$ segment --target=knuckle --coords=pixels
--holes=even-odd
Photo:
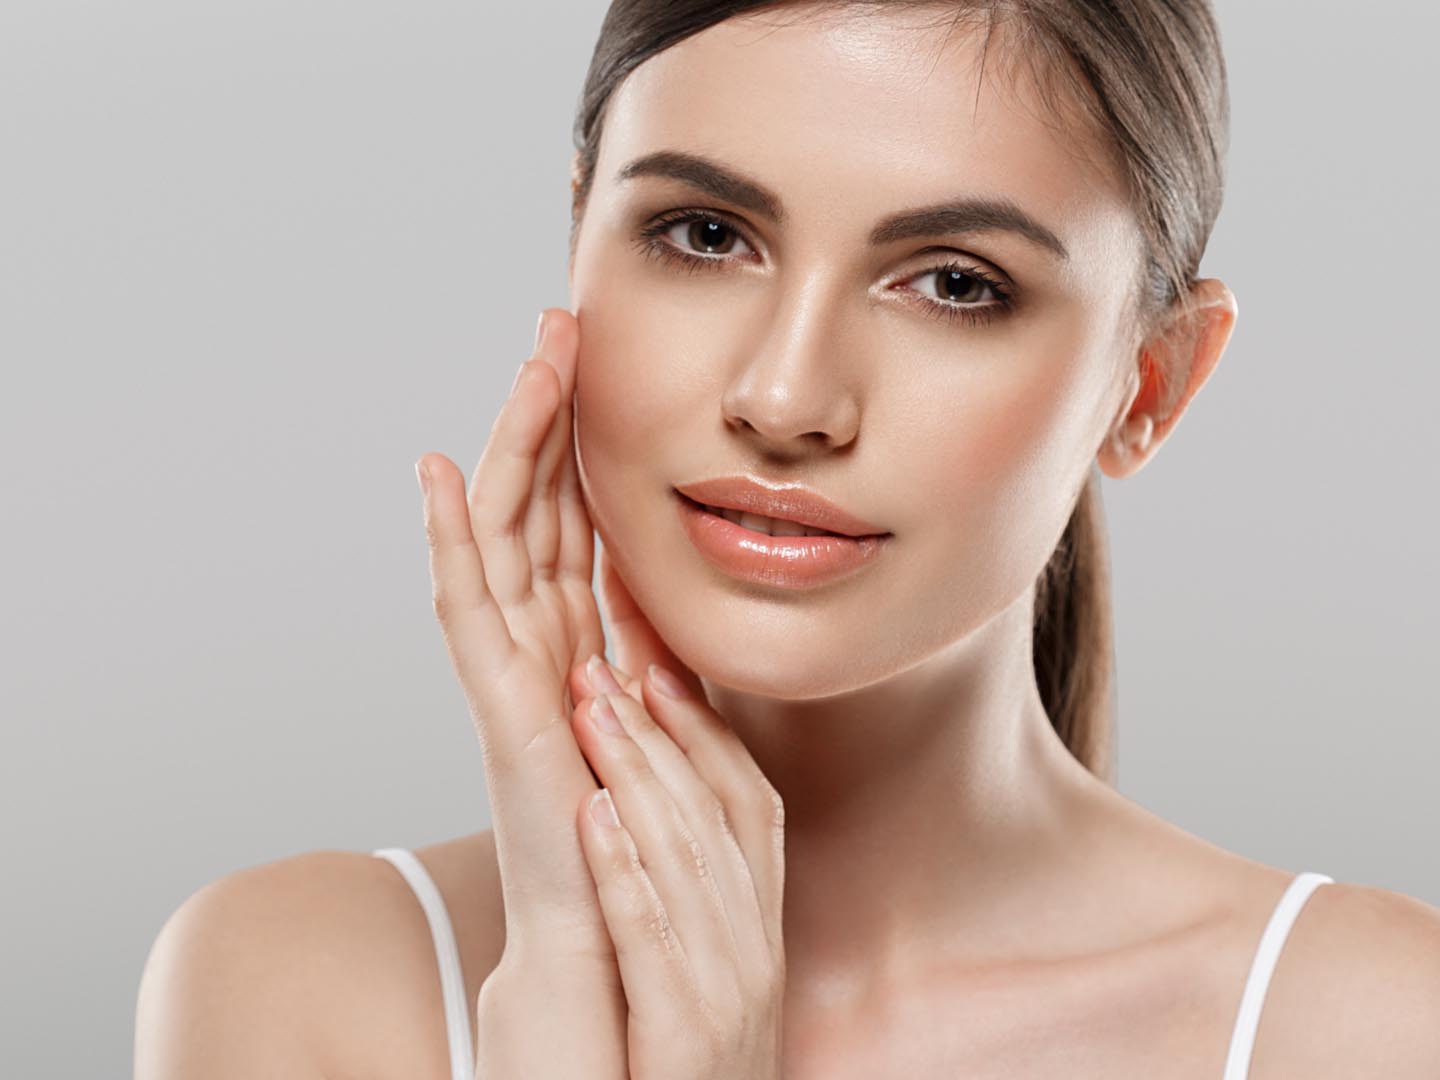
[[[716,824],[722,832],[735,839],[735,834],[732,822],[728,811],[724,804],[718,799],[712,799],[707,808],[708,818]]]
[[[652,889],[647,887],[641,877],[643,871],[637,857],[631,856],[625,872],[633,887],[627,889],[628,922],[640,928],[645,938],[657,944],[667,955],[679,951],[679,941],[666,909]]]
[[[631,842],[619,846],[612,856],[613,871],[624,887],[631,903],[648,911],[649,899],[647,891],[644,887],[646,872],[637,848]]]
[[[777,791],[767,783],[758,786],[750,797],[754,814],[769,825],[773,829],[779,831],[784,829],[784,807],[783,800]]]
[[[708,879],[711,875],[711,868],[701,845],[688,830],[676,832],[672,838],[672,848],[677,859],[683,860],[691,866],[699,879]]]
[[[473,535],[477,541],[490,540],[509,540],[518,530],[520,522],[517,517],[504,512],[503,508],[494,505],[489,499],[488,494],[477,489],[468,500]]]
[[[513,518],[496,514],[487,507],[477,510],[475,517],[474,535],[478,541],[508,542],[515,537],[519,529],[519,521]]]
[[[672,934],[672,929],[668,916],[664,911],[651,908],[646,911],[643,921],[647,935],[662,945],[668,951]]]

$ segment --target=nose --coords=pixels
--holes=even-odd
[[[791,456],[843,448],[857,436],[860,411],[856,380],[849,376],[855,367],[847,362],[845,327],[817,296],[812,301],[780,306],[761,334],[760,342],[747,349],[748,361],[738,366],[722,397],[722,410],[727,427],[772,455]]]

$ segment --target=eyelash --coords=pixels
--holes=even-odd
[[[917,302],[929,316],[951,324],[985,325],[1014,308],[1014,299],[1006,284],[975,266],[954,262],[947,262],[918,272],[912,278],[943,272],[959,273],[979,281],[990,288],[997,300],[981,305],[967,305],[952,301],[935,301],[921,295]],[[695,210],[678,210],[663,215],[641,231],[637,244],[644,255],[691,272],[733,260],[723,256],[703,256],[684,251],[663,237],[678,224],[700,221],[718,224],[736,233],[748,244],[744,231],[724,217],[712,212]]]

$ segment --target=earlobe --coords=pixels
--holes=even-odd
[[[1148,450],[1154,429],[1153,418],[1146,412],[1128,419],[1122,428],[1121,441],[1124,448],[1133,448],[1134,453],[1141,454]]]
[[[1122,479],[1137,471],[1148,459],[1155,428],[1153,416],[1144,411],[1136,413],[1132,412],[1121,425],[1113,429],[1097,456],[1097,463],[1104,474],[1114,479]]]
[[[1151,353],[1147,350],[1142,353],[1136,370],[1132,372],[1121,408],[1121,418],[1112,424],[1097,455],[1097,464],[1105,475],[1117,479],[1132,475],[1144,462],[1155,432],[1154,410],[1159,396],[1156,381],[1158,373]]]

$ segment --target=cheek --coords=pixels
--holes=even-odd
[[[656,415],[656,402],[647,401],[646,383],[632,372],[633,356],[591,338],[582,342],[576,376],[575,402],[577,448],[592,470],[604,463],[624,464],[634,461],[635,447],[645,439],[644,425]]]
[[[648,543],[656,522],[651,515],[661,508],[668,508],[668,486],[703,472],[706,462],[696,459],[695,425],[703,412],[707,379],[686,358],[684,335],[657,322],[653,310],[636,304],[634,297],[591,290],[587,305],[577,311],[581,331],[575,394],[576,453],[591,519],[610,550]]]
[[[921,468],[911,505],[929,507],[931,517],[914,527],[927,537],[926,577],[942,565],[949,569],[931,579],[944,591],[954,590],[966,600],[949,608],[981,620],[1007,606],[1043,568],[1067,522],[1071,499],[1094,457],[1089,447],[1094,414],[1087,404],[1094,365],[1083,355],[1027,350],[1024,357],[967,378],[964,385],[931,395],[906,439],[906,458]]]

